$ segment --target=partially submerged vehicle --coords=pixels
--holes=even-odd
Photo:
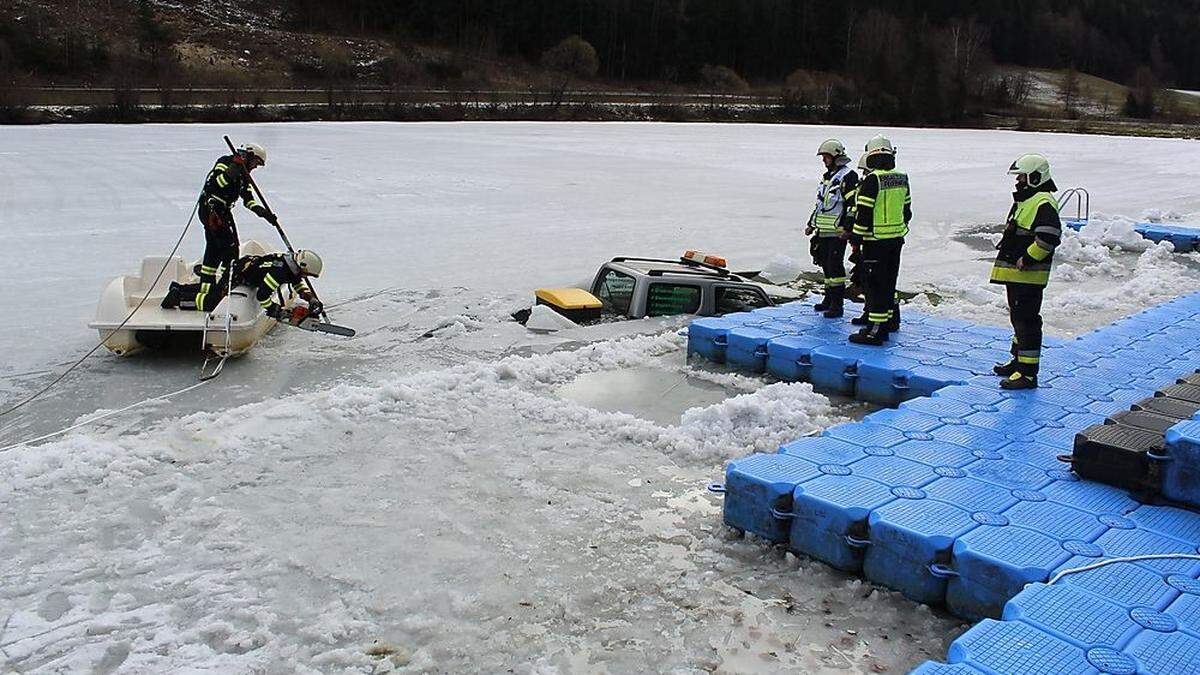
[[[112,280],[103,291],[95,317],[88,327],[96,329],[108,349],[118,355],[129,355],[148,347],[192,344],[220,356],[237,356],[245,353],[276,324],[276,320],[266,315],[248,287],[234,287],[212,312],[162,308],[160,304],[172,282],[186,284],[199,282],[192,266],[187,264],[181,256],[149,256],[142,259],[140,274],[120,276]],[[240,256],[276,253],[259,242],[250,239],[241,245]],[[281,286],[286,304],[292,300],[290,287]]]
[[[758,272],[731,272],[724,258],[690,250],[678,259],[668,259],[619,256],[602,265],[597,272],[589,289],[569,288],[542,288],[535,292],[535,308],[514,314],[514,318],[524,323],[543,305],[578,325],[608,320],[631,319],[686,314],[702,316],[713,316],[745,311],[799,299],[803,292],[754,280]]]

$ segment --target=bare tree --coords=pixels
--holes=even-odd
[[[902,81],[908,65],[907,52],[909,41],[902,22],[894,15],[881,9],[870,9],[856,25],[855,49],[851,53],[848,72],[857,83],[868,86]]]
[[[1150,118],[1156,114],[1159,84],[1151,68],[1143,65],[1136,70],[1128,93],[1124,111],[1126,115],[1133,117]]]
[[[599,71],[599,59],[593,46],[578,35],[573,35],[564,39],[541,55],[541,64],[555,72],[549,86],[552,106],[557,109],[564,101],[566,91],[574,78],[591,78]]]
[[[170,55],[174,47],[175,37],[171,30],[157,18],[148,0],[140,0],[138,4],[136,40],[139,51],[147,56],[154,68],[158,69],[162,60]]]
[[[595,76],[599,68],[599,60],[595,49],[591,44],[577,35],[573,35],[566,38],[542,54],[541,63],[547,67],[573,77],[588,78]]]
[[[18,89],[18,75],[13,65],[14,59],[11,51],[6,41],[0,37],[0,121],[6,122],[19,121],[24,117],[28,107]]]
[[[346,103],[345,99],[350,98],[354,75],[354,64],[353,57],[349,49],[341,43],[331,42],[321,46],[316,53],[320,63],[320,72],[324,81],[327,107],[332,111],[336,113],[342,104]]]
[[[951,60],[954,66],[954,77],[967,94],[972,96],[981,95],[993,71],[993,67],[989,45],[989,30],[973,16],[965,21],[955,20],[951,22],[948,30]]]
[[[1080,84],[1078,71],[1074,67],[1070,67],[1065,73],[1059,93],[1059,100],[1063,104],[1065,112],[1069,115],[1075,112],[1075,108],[1080,91]]]
[[[802,68],[794,71],[786,78],[782,92],[782,99],[785,106],[812,100],[815,94],[820,90],[820,86],[813,74]]]
[[[1027,100],[1033,89],[1033,77],[1027,72],[1022,70],[1014,79],[1012,91],[1014,103],[1021,104]]]
[[[705,64],[700,71],[701,78],[711,87],[717,91],[729,93],[744,92],[749,90],[749,84],[732,68],[722,65],[711,65]]]

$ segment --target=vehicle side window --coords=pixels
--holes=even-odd
[[[662,316],[680,314],[694,314],[699,310],[701,301],[701,290],[698,286],[668,283],[652,283],[649,287],[647,301],[647,316]]]
[[[715,314],[720,315],[745,311],[768,306],[770,303],[763,290],[755,288],[719,286],[716,290],[716,301]]]
[[[604,304],[606,308],[618,314],[628,314],[636,279],[631,276],[608,268],[598,282],[593,294]]]

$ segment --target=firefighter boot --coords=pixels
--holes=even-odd
[[[1018,371],[1019,366],[1015,358],[1006,363],[993,365],[993,372],[1000,377],[1008,378]]]
[[[888,332],[895,332],[900,330],[900,306],[898,302],[896,302],[889,313],[889,317],[887,321],[884,325]]]
[[[824,295],[821,301],[813,305],[813,310],[816,312],[825,312],[830,306],[830,300],[831,288],[826,285]]]
[[[181,287],[177,282],[171,281],[168,291],[161,303],[161,307],[165,309],[174,308],[178,308],[180,303]]]
[[[884,324],[880,323],[872,323],[856,333],[849,336],[849,341],[852,343],[873,346],[882,346],[888,339],[888,332]]]
[[[826,300],[827,307],[824,311],[823,316],[830,319],[843,317],[844,313],[844,302],[845,286],[834,286],[827,288]]]
[[[1033,389],[1038,387],[1037,379],[1037,375],[1024,375],[1019,372],[1014,372],[1006,379],[1001,381],[1000,386],[1006,390],[1016,390]]]

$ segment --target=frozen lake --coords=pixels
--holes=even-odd
[[[944,650],[959,622],[880,589],[723,531],[719,499],[705,491],[728,459],[842,422],[851,411],[802,385],[776,385],[687,365],[678,319],[610,324],[538,338],[507,319],[538,287],[585,283],[602,261],[619,254],[673,256],[690,247],[721,253],[737,268],[812,268],[800,232],[820,170],[814,148],[831,135],[856,148],[879,129],[805,126],[503,123],[455,124],[327,123],[323,124],[0,127],[0,244],[3,248],[0,406],[11,405],[97,341],[85,325],[108,278],[135,270],[143,255],[167,252],[186,222],[200,183],[223,147],[222,134],[267,145],[271,163],[255,174],[295,245],[319,250],[327,267],[317,287],[337,321],[360,329],[350,342],[280,328],[209,386],[97,423],[52,442],[0,452],[0,664],[18,671],[422,672],[426,671],[607,672],[900,672]],[[1026,151],[1048,154],[1060,187],[1083,185],[1092,192],[1093,223],[1064,242],[1044,313],[1051,332],[1072,335],[1200,286],[1196,254],[1180,255],[1132,237],[1128,225],[1146,216],[1195,221],[1200,197],[1189,185],[1200,171],[1200,146],[1191,141],[956,130],[887,129],[912,180],[915,218],[900,287],[937,294],[941,303],[925,310],[1005,324],[1002,288],[986,285],[992,238],[1010,203],[1008,163]],[[153,355],[122,360],[101,352],[43,399],[0,421],[0,447],[195,382],[198,357]],[[241,237],[275,241],[268,225],[239,208]],[[182,247],[190,259],[203,247],[195,224]]]

